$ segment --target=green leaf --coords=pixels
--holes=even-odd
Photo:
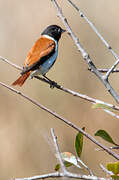
[[[64,163],[65,167],[69,167],[73,165],[72,164],[66,161],[64,161]],[[58,171],[60,168],[60,164],[56,164],[55,169],[55,171]]]
[[[65,167],[69,167],[73,165],[72,164],[66,161],[64,161],[64,163]]]
[[[76,166],[78,166],[78,163],[76,158],[72,153],[68,152],[64,152],[60,154],[62,155],[61,156],[64,162],[66,161],[67,162],[72,164]]]
[[[72,153],[68,152],[65,152],[61,153],[61,156],[64,163],[65,167],[68,167],[74,165],[79,168],[81,168],[81,167],[78,163],[77,159]],[[58,164],[55,166],[55,170],[58,171],[60,168],[60,164]],[[57,155],[56,153],[56,156],[58,159]]]
[[[76,136],[75,142],[75,146],[76,152],[79,158],[81,156],[83,145],[83,135],[80,131]],[[84,126],[82,129],[85,130]]]
[[[96,103],[94,104],[93,104],[92,108],[96,109],[99,108],[106,109],[110,111],[113,111],[113,109],[107,105],[100,103]]]
[[[55,169],[55,171],[58,171],[60,168],[60,164],[56,164]]]
[[[111,163],[107,164],[107,168],[108,170],[113,172],[115,176],[116,175],[119,174],[119,162],[115,162],[117,163]]]
[[[67,168],[68,167],[71,165],[69,164],[74,165],[77,166],[75,167],[81,168],[78,164],[78,162],[76,156],[69,152],[64,152],[60,154],[62,155],[61,156],[63,161]],[[56,156],[57,158],[57,153]]]
[[[119,176],[115,175],[110,176],[114,179],[112,180],[119,180]]]
[[[96,102],[98,103],[93,104],[92,108],[97,109],[101,109],[109,111],[115,113],[117,115],[119,115],[119,111],[115,109],[114,108],[107,105],[99,102],[100,103]]]
[[[95,136],[99,136],[100,137],[106,141],[117,146],[119,146],[119,145],[114,142],[109,134],[104,130],[98,130],[95,134]]]

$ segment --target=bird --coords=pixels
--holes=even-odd
[[[50,79],[45,75],[54,64],[57,58],[58,52],[58,43],[61,36],[66,30],[62,29],[60,26],[56,25],[50,25],[42,32],[40,37],[35,43],[29,52],[24,62],[23,69],[21,72],[21,76],[15,81],[11,84],[14,86],[19,85],[17,86],[22,86],[29,76],[30,76],[31,80],[34,76],[40,75],[43,75],[44,77],[45,78],[50,81]]]

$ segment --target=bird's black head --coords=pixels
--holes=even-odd
[[[59,26],[55,25],[51,25],[49,26],[43,31],[41,35],[48,35],[52,37],[56,40],[58,41],[60,38],[62,33],[66,31],[64,30]]]

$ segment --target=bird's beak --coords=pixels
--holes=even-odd
[[[62,29],[62,33],[66,32],[66,30]]]

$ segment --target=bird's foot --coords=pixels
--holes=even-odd
[[[55,87],[60,88],[60,84],[59,86],[55,81],[50,80],[49,82],[51,90],[52,89]]]

